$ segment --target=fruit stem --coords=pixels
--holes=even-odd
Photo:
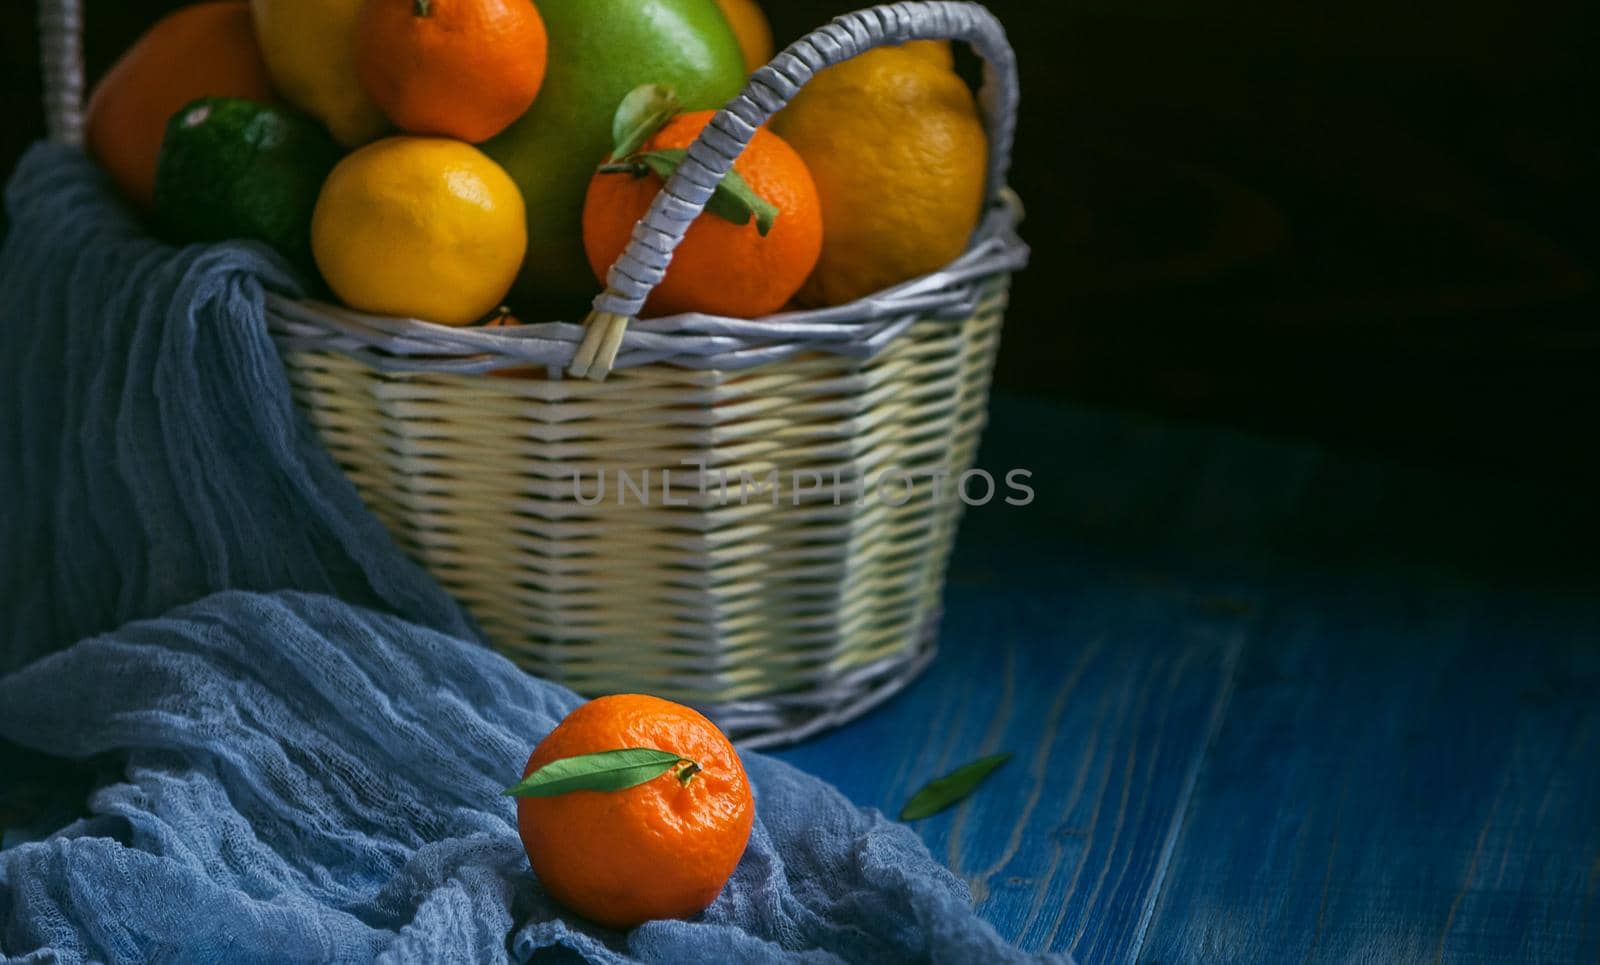
[[[697,762],[685,760],[675,767],[674,773],[681,785],[687,787],[695,775],[703,770]]]
[[[597,169],[597,173],[606,174],[630,174],[637,178],[642,177],[649,173],[648,166],[641,161],[634,159],[629,160],[608,162],[600,165]]]
[[[431,16],[431,8],[432,0],[414,0],[414,12],[417,17],[427,17]]]

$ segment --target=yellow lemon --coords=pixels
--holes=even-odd
[[[285,99],[322,122],[342,146],[351,147],[370,141],[386,130],[386,119],[359,83],[355,61],[357,19],[364,0],[251,0],[257,40],[276,88]]]
[[[946,69],[954,69],[954,58],[951,42],[947,40],[925,40],[923,41],[911,41],[899,46],[902,50],[920,55]]]
[[[717,4],[732,28],[740,48],[748,72],[752,72],[770,62],[774,54],[774,43],[770,24],[756,0],[717,0]]]
[[[877,49],[818,73],[770,125],[806,160],[818,190],[823,214],[824,238],[822,257],[799,297],[808,306],[846,303],[943,267],[963,252],[982,213],[988,144],[974,97],[961,78],[948,67],[948,48],[933,43]]]
[[[317,265],[328,285],[349,307],[369,313],[412,317],[459,327],[477,321],[498,307],[518,274],[527,245],[524,205],[517,187],[506,172],[476,148],[457,140],[425,137],[392,137],[369,144],[341,160],[324,183],[312,219],[312,246]]]

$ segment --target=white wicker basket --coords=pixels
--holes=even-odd
[[[450,328],[416,320],[371,317],[315,302],[269,297],[269,317],[298,403],[323,440],[399,543],[466,606],[495,645],[530,670],[588,693],[645,691],[695,704],[752,747],[796,739],[861,713],[904,686],[932,657],[943,577],[961,507],[953,482],[975,461],[1010,273],[1027,260],[1015,230],[1020,209],[1004,186],[1018,97],[1013,56],[996,19],[974,3],[908,1],[846,15],[788,47],[713,121],[635,232],[587,326],[556,322],[505,328]],[[817,71],[877,45],[945,38],[969,42],[986,61],[983,102],[990,141],[990,209],[968,252],[946,269],[849,305],[747,321],[695,315],[633,321],[682,236],[753,133]],[[78,0],[42,0],[46,99],[53,138],[78,141],[83,87]],[[599,479],[616,488],[623,472],[636,485],[649,475],[650,504],[614,488],[592,505]],[[780,491],[740,500],[740,475],[762,482],[776,469]],[[485,377],[493,369],[531,368],[524,377]],[[732,481],[724,501],[716,473]],[[671,472],[670,505],[661,479]]]

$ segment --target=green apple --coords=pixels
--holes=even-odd
[[[539,96],[526,114],[481,148],[508,171],[523,193],[528,223],[528,253],[515,291],[526,299],[559,299],[594,293],[598,288],[585,258],[581,235],[582,208],[588,181],[611,147],[611,121],[621,99],[639,85],[653,82],[673,89],[685,111],[719,108],[740,91],[746,75],[738,42],[714,0],[539,0],[538,6],[549,36],[549,66]]]

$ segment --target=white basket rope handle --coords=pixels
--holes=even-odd
[[[968,43],[984,59],[985,75],[980,97],[988,135],[987,198],[992,202],[1000,199],[1009,165],[1019,93],[1015,57],[999,21],[980,4],[945,0],[914,0],[877,6],[844,15],[788,46],[751,77],[743,91],[711,120],[634,229],[629,244],[608,272],[606,290],[596,297],[585,337],[567,371],[574,376],[601,380],[609,373],[629,324],[665,274],[674,250],[759,127],[781,110],[815,73],[873,48],[916,40],[954,40]]]
[[[82,53],[82,17],[81,0],[39,0],[39,18],[45,113],[49,138],[56,142],[78,144],[82,139],[82,117],[85,74]]]
[[[991,204],[1001,199],[1011,155],[1019,90],[1015,57],[999,21],[980,4],[950,0],[909,0],[848,13],[794,42],[751,76],[744,89],[708,124],[634,229],[630,242],[608,273],[606,290],[596,297],[583,340],[567,369],[571,375],[599,380],[610,373],[630,323],[665,274],[673,252],[756,131],[787,104],[815,73],[877,47],[917,40],[953,40],[968,43],[984,60],[984,81],[980,95],[988,138],[986,193]],[[81,144],[84,83],[81,0],[39,0],[46,115],[51,140]]]

